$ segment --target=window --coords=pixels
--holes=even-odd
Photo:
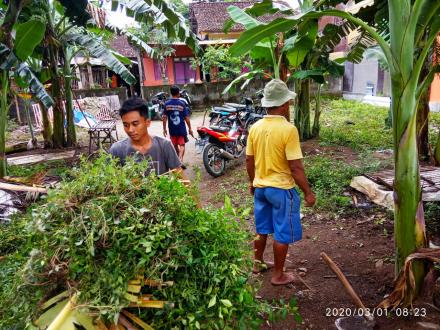
[[[175,80],[176,84],[194,83],[196,79],[196,72],[192,67],[189,61],[185,59],[175,59],[174,64],[174,68]]]

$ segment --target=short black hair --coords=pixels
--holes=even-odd
[[[138,111],[140,115],[146,119],[149,119],[147,102],[141,98],[137,97],[133,97],[128,99],[124,102],[119,110],[119,114],[121,117],[126,114],[132,111]]]
[[[178,86],[174,85],[172,87],[171,85],[170,92],[172,96],[177,96],[180,92],[180,90]]]

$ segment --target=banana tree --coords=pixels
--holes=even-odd
[[[20,14],[27,2],[19,0],[9,2],[4,15],[2,24],[0,28],[0,82],[1,86],[0,105],[0,177],[5,176],[7,171],[5,155],[5,145],[6,147],[5,135],[7,120],[7,116],[11,100],[10,93],[10,82],[13,76],[16,82],[27,86],[32,93],[48,108],[53,104],[53,100],[46,92],[43,85],[35,76],[29,67],[25,62],[30,55],[43,38],[44,32],[44,24],[42,24],[41,19],[37,14],[33,15],[27,22],[20,24],[18,22]]]
[[[242,74],[235,79],[224,89],[223,94],[228,93],[232,88],[241,83],[240,90],[249,84],[253,79],[261,77],[272,78],[287,80],[286,63],[286,52],[292,49],[292,43],[293,39],[289,38],[285,35],[281,33],[277,35],[272,35],[265,38],[254,44],[252,48],[245,52],[235,54],[232,49],[230,49],[231,55],[237,57],[242,56],[248,53],[249,57],[252,61],[253,70]],[[257,20],[254,16],[264,12],[270,8],[264,7],[263,10],[260,3],[252,7],[244,10],[236,6],[229,6],[227,10],[230,16],[230,20],[225,23],[224,31],[228,32],[231,27],[235,24],[242,24],[246,30],[257,28],[265,24]],[[279,10],[286,14],[293,14],[292,10],[281,5],[275,10]]]
[[[189,47],[198,52],[202,51],[201,50],[197,42],[197,38],[188,26],[185,17],[178,12],[173,4],[164,0],[117,0],[112,2],[112,9],[114,10],[121,5],[127,7],[127,15],[134,17],[135,20],[139,22],[143,22],[150,26],[155,26],[160,28],[167,33],[168,38],[173,39],[177,39],[186,43]]]
[[[395,170],[394,193],[394,205],[396,261],[396,272],[400,271],[406,257],[417,249],[427,245],[425,231],[424,214],[421,193],[419,166],[417,155],[417,136],[416,132],[417,112],[417,101],[428,85],[426,79],[420,81],[421,71],[436,37],[440,30],[440,2],[432,0],[390,0],[386,2],[389,15],[389,43],[380,35],[374,27],[369,25],[361,19],[345,11],[334,9],[314,10],[295,16],[281,18],[263,27],[246,31],[234,46],[249,49],[257,42],[277,32],[284,32],[290,28],[287,24],[296,25],[306,20],[311,20],[326,16],[332,16],[339,17],[358,26],[360,33],[367,34],[377,42],[390,66],[392,101],[394,152]],[[414,263],[415,285],[415,292],[408,292],[406,304],[416,296],[420,289],[425,271],[423,263]],[[420,45],[420,39],[425,36],[422,49],[416,49],[416,45]],[[432,67],[427,77],[431,75]]]
[[[295,122],[302,140],[308,139],[319,134],[319,125],[320,109],[319,105],[320,95],[317,96],[318,106],[315,112],[314,127],[312,132],[310,122],[310,94],[311,79],[322,81],[325,74],[339,76],[343,73],[342,66],[329,60],[329,55],[341,39],[357,28],[350,22],[338,25],[328,24],[323,31],[318,32],[318,19],[301,20],[296,24],[287,23],[283,18],[276,19],[268,25],[257,21],[252,15],[257,17],[267,13],[281,13],[285,15],[291,14],[291,10],[285,9],[280,4],[269,1],[265,1],[245,10],[246,11],[230,7],[229,12],[233,22],[243,24],[247,29],[239,39],[239,43],[235,43],[230,49],[232,55],[238,56],[249,52],[252,58],[261,40],[268,40],[272,37],[278,40],[276,50],[279,50],[273,58],[278,59],[278,65],[273,66],[280,69],[280,74],[288,70],[295,73],[289,78],[295,80],[295,86],[298,96],[295,108]],[[345,58],[358,63],[362,58],[359,54],[371,43],[370,39],[364,37],[355,39],[351,42],[352,49]],[[243,43],[250,34],[257,30],[256,27],[274,29],[256,42],[242,47]],[[301,1],[299,9],[301,13],[305,13],[313,9],[313,1]],[[233,23],[228,22],[228,28]],[[318,6],[323,6],[322,2]],[[237,83],[236,79],[233,83]]]

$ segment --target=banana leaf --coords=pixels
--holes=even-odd
[[[164,0],[121,0],[112,2],[112,10],[115,10],[119,5],[123,5],[134,14],[134,19],[139,22],[144,22],[151,25],[160,25],[167,34],[168,38],[173,39],[177,38],[186,43],[196,54],[200,54],[202,51],[198,43],[196,35],[189,28],[184,17],[177,11],[173,5]]]
[[[31,91],[37,99],[41,101],[46,108],[51,107],[54,103],[54,101],[50,95],[46,91],[43,85],[34,74],[28,65],[24,61],[16,67],[15,74],[18,78],[25,82]]]
[[[33,52],[36,46],[40,44],[44,36],[45,32],[45,25],[42,21],[38,20],[30,20],[26,22],[18,25],[16,29],[16,32],[14,48],[15,53],[20,60],[26,60]]]
[[[84,30],[77,29],[73,29],[67,33],[63,36],[64,40],[70,44],[79,46],[83,48],[92,56],[101,60],[107,68],[113,71],[119,75],[129,84],[133,84],[136,83],[136,79],[131,73],[112,53],[109,49],[93,36],[88,33]]]

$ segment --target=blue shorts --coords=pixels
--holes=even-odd
[[[302,230],[300,220],[300,197],[296,189],[284,189],[269,187],[265,188],[256,188],[254,196],[254,209],[256,228],[257,234],[274,234],[274,238],[278,243],[289,244],[302,239]]]

